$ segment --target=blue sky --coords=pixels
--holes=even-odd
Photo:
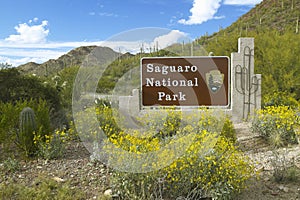
[[[225,28],[235,21],[262,0],[181,0],[177,1],[167,0],[129,0],[125,1],[119,0],[1,0],[0,5],[1,9],[0,16],[0,63],[9,63],[15,66],[26,63],[31,61],[41,63],[53,58],[57,58],[72,49],[80,46],[89,45],[103,45],[103,41],[116,35],[119,35],[125,31],[131,31],[138,28],[155,27],[164,28],[160,35],[156,35],[153,41],[159,41],[161,49],[172,42],[176,42],[182,37],[186,37],[194,39],[207,33],[211,34],[217,31],[221,27]],[[121,52],[131,51],[135,51],[131,40],[130,45],[123,40]],[[109,46],[116,50],[121,48],[110,40]],[[133,41],[137,36],[131,35]]]

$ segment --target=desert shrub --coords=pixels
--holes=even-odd
[[[290,160],[285,156],[288,154],[288,153],[286,149],[285,150],[282,154],[278,149],[273,149],[272,154],[272,155],[269,159],[270,162],[272,167],[273,167],[273,177],[276,182],[298,182],[296,181],[300,180],[300,170],[297,166],[294,159]]]
[[[201,133],[196,135],[195,141],[189,148],[184,156],[176,160],[168,167],[164,169],[168,175],[167,176],[168,194],[172,194],[171,198],[182,196],[188,197],[189,196],[193,196],[197,199],[205,197],[213,197],[215,200],[219,198],[224,199],[228,198],[236,192],[239,192],[244,186],[245,181],[252,175],[252,168],[247,159],[243,157],[241,153],[236,150],[232,143],[221,136],[217,139],[217,143],[208,151],[203,150],[203,140],[214,140],[215,135],[206,131],[202,131]]]
[[[20,108],[16,108],[13,104],[9,103],[4,103],[0,102],[0,144],[1,144],[3,148],[3,152],[4,152],[8,151],[16,136],[16,133],[18,129],[19,114],[22,110]]]
[[[115,193],[118,193],[122,199],[175,199],[180,197],[184,197],[192,199],[197,199],[205,197],[209,197],[225,199],[244,188],[245,182],[253,174],[253,169],[246,158],[236,149],[233,144],[222,136],[218,137],[214,134],[204,130],[190,138],[182,137],[182,140],[190,139],[194,139],[192,145],[185,151],[184,155],[174,160],[170,165],[158,170],[145,173],[134,173],[114,171],[112,175],[112,183]],[[144,141],[142,142],[138,139],[133,137],[129,140],[137,142],[130,142],[128,150],[138,154],[163,148],[162,143],[154,139],[151,141]],[[127,139],[120,135],[118,141],[125,141]],[[155,161],[152,165],[163,162],[163,159]],[[161,158],[169,156],[173,157],[174,155],[166,154]],[[208,142],[216,140],[216,144]],[[143,146],[142,149],[132,147]],[[124,142],[123,145],[128,144]]]
[[[196,114],[202,116],[186,115],[174,110],[155,112],[149,112],[149,114],[137,119],[139,123],[145,127],[144,131],[129,129],[121,129],[117,124],[122,123],[112,114],[113,110],[106,106],[97,109],[98,120],[103,120],[100,124],[101,129],[105,132],[108,137],[105,141],[103,150],[109,154],[113,151],[111,144],[121,150],[114,159],[111,155],[109,163],[127,163],[131,172],[114,170],[112,174],[112,185],[114,192],[118,194],[121,199],[174,199],[182,197],[193,199],[198,199],[201,197],[228,198],[236,192],[238,192],[245,186],[244,183],[253,173],[253,168],[243,154],[237,150],[233,144],[235,137],[234,130],[232,124],[227,116],[214,115],[214,113],[208,110],[204,110]],[[154,159],[152,163],[143,164],[142,168],[151,170],[146,170],[142,173],[134,173],[134,164],[137,160],[128,160],[128,157],[122,155],[122,151],[128,152],[137,156],[160,151],[161,155]],[[168,145],[180,145],[175,147],[184,151],[178,156],[176,151],[168,151]],[[167,164],[166,158],[173,158],[171,162]],[[108,115],[104,116],[106,112]]]
[[[50,178],[40,177],[35,180],[33,184],[29,186],[22,183],[16,183],[12,180],[7,181],[0,184],[0,199],[8,199],[31,200],[38,200],[42,199],[47,200],[65,200],[82,199],[86,199],[85,191],[78,189],[72,188],[70,183],[67,182],[59,183],[54,180]]]
[[[49,112],[49,106],[45,100],[40,99],[38,100],[21,101],[17,101],[14,103],[4,103],[0,101],[0,143],[4,148],[2,149],[6,152],[10,151],[9,150],[16,141],[17,140],[17,136],[20,132],[20,121],[19,117],[21,112],[24,108],[29,107],[33,109],[35,117],[34,118],[36,122],[36,133],[43,135],[53,130],[50,123]]]
[[[60,112],[62,108],[61,99],[59,93],[55,88],[48,84],[45,84],[42,79],[34,76],[28,75],[24,75],[20,74],[16,68],[9,68],[0,70],[0,98],[2,102],[16,104],[16,102],[25,101],[32,101],[30,100],[38,101],[42,99],[47,102],[50,109],[50,118],[54,124],[54,116],[55,118],[58,113],[65,114]],[[60,124],[55,124],[57,127]],[[61,116],[62,119],[64,116]]]
[[[161,129],[157,130],[157,135],[155,136],[163,139],[163,138],[172,136],[175,135],[176,135],[181,125],[182,127],[184,122],[182,119],[181,113],[179,112],[173,111],[169,111],[167,115],[160,120],[162,122]]]
[[[54,159],[62,157],[65,149],[66,141],[68,137],[68,134],[66,130],[57,130],[52,133],[50,133],[42,135],[38,134],[34,134],[33,142],[37,148],[36,153],[36,155],[44,159]]]
[[[234,143],[235,143],[237,139],[236,132],[234,128],[233,122],[230,120],[229,116],[226,116],[223,122],[223,127],[221,133],[222,136],[227,139]]]
[[[201,130],[205,130],[209,132],[218,133],[225,138],[229,140],[234,143],[236,142],[236,134],[232,121],[231,121],[229,116],[222,113],[214,113],[209,110],[207,110],[202,113],[197,125]]]
[[[6,173],[12,173],[17,171],[20,170],[21,166],[18,160],[14,158],[9,157],[5,159],[0,166],[1,171],[5,172]]]
[[[120,119],[120,116],[114,116],[116,113],[113,109],[108,101],[104,100],[99,100],[97,103],[96,108],[96,112],[98,123],[100,123],[100,126],[104,132],[108,137],[113,134],[116,133],[120,132],[121,129],[120,128],[117,121],[116,120]]]
[[[297,135],[299,135],[299,131],[295,128],[299,125],[299,116],[296,111],[292,109],[287,106],[269,106],[262,110],[259,110],[255,116],[252,122],[252,131],[256,132],[258,133],[269,141],[269,143],[275,147],[278,147],[290,144],[294,144],[298,143],[297,139]]]
[[[270,94],[268,94],[263,96],[263,107],[274,106],[282,106],[282,105],[291,107],[292,108],[296,108],[299,106],[299,102],[295,99],[295,95],[291,94],[287,92],[274,92]]]

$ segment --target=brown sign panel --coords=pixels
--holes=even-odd
[[[142,106],[228,106],[229,102],[229,57],[150,57],[141,59],[141,75],[142,97]]]

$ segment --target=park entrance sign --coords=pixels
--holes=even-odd
[[[223,56],[219,57],[215,56],[209,57],[152,57],[142,58],[140,63],[138,75],[141,75],[141,84],[132,90],[132,96],[119,96],[119,108],[125,113],[129,113],[133,116],[143,115],[160,109],[166,107],[174,106],[185,109],[201,107],[219,108],[227,114],[232,116],[232,120],[236,123],[247,121],[255,114],[256,110],[261,108],[261,74],[255,74],[254,63],[254,38],[239,38],[238,43],[238,52],[231,53],[230,62],[228,57]]]
[[[164,106],[181,106],[185,107],[218,106],[225,107],[229,105],[229,85],[230,77],[229,58],[224,56],[220,57],[159,57],[141,58],[141,71],[142,105],[143,107]]]

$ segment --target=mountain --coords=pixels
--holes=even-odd
[[[275,29],[281,31],[290,30],[294,30],[299,29],[300,5],[300,0],[264,0],[259,4],[247,13],[240,18],[227,29],[227,32],[238,28],[243,29],[248,31],[251,30],[255,30],[263,28],[268,29]]]
[[[203,46],[207,52],[212,52],[217,56],[223,55],[230,56],[232,52],[237,52],[237,42],[239,37],[253,37],[255,40],[255,73],[262,74],[262,87],[263,105],[285,104],[286,105],[294,99],[300,101],[300,34],[299,30],[300,4],[300,0],[264,0],[248,12],[227,28],[223,29],[218,32],[211,35],[206,35],[196,39],[195,44]]]
[[[235,22],[228,27],[224,29],[220,28],[219,32],[217,32],[211,35],[205,35],[201,37],[196,40],[199,44],[206,44],[210,40],[216,40],[216,36],[224,36],[229,37],[233,35],[237,35],[241,37],[247,37],[251,31],[260,32],[274,30],[278,31],[278,33],[282,33],[286,31],[291,31],[298,34],[300,32],[299,28],[300,20],[300,0],[264,0],[259,4],[258,4],[247,13],[242,16]]]
[[[21,73],[26,74],[35,74],[38,76],[52,76],[58,73],[65,68],[72,66],[81,66],[81,65],[87,56],[92,52],[94,53],[96,51],[98,55],[102,55],[104,57],[116,57],[120,56],[120,54],[107,47],[87,46],[82,46],[84,47],[80,47],[76,48],[61,56],[57,59],[51,59],[41,64],[36,64],[38,63],[31,62],[18,66],[18,69]]]

